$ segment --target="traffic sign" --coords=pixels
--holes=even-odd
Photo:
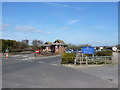
[[[9,52],[8,48],[7,50],[6,48],[5,52]]]
[[[34,52],[39,53],[39,49],[35,49],[37,50]]]
[[[82,47],[82,54],[94,54],[94,47]]]
[[[112,47],[113,52],[114,51],[117,51],[117,47]]]

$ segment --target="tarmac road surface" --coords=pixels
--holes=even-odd
[[[82,70],[78,70],[70,68],[60,65],[60,60],[61,62],[60,56],[49,57],[41,58],[34,58],[30,55],[23,55],[19,56],[14,56],[7,59],[4,58],[2,61],[2,88],[117,88],[118,86],[117,84],[109,80],[106,80],[98,76],[83,72]],[[32,58],[29,58],[30,57]]]

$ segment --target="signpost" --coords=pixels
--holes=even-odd
[[[36,57],[36,53],[37,55],[39,53],[39,49],[36,49],[35,54],[35,58]]]
[[[82,59],[84,55],[85,54],[92,54],[94,58],[94,47],[82,47],[81,52],[82,50]],[[88,65],[87,59],[87,55],[86,58],[86,65]]]
[[[7,50],[6,48],[5,52],[9,52],[8,48]]]
[[[39,53],[39,49],[35,49],[37,50],[34,52]]]
[[[117,47],[112,47],[113,52],[114,51],[117,51]]]

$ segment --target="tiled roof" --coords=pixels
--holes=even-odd
[[[54,43],[50,42],[45,42],[44,45],[40,45],[42,46],[46,46],[57,45],[68,45],[62,40],[55,40],[55,42]]]
[[[45,42],[45,44],[52,44],[52,42]]]
[[[66,43],[62,40],[55,40],[54,44],[55,43],[59,43],[64,44]]]

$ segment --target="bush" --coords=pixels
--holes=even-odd
[[[88,60],[88,64],[94,64],[94,61]]]
[[[66,53],[62,54],[62,58],[61,56],[62,59],[61,64],[74,64],[74,60],[76,55],[73,53]]]
[[[107,50],[105,51],[101,51],[95,52],[95,56],[112,56],[112,50]]]

